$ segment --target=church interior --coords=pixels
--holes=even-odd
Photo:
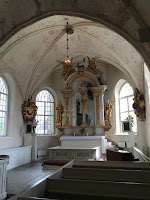
[[[149,10],[150,0],[81,0],[27,0],[12,0],[0,0],[0,7],[0,192],[0,199],[20,200],[37,199],[112,199],[149,199],[150,193],[150,182],[148,178],[150,171],[150,59],[150,17]]]

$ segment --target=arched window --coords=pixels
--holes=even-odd
[[[133,131],[133,132],[137,132],[137,128],[136,115],[134,114],[134,110],[132,106],[133,105],[133,101],[134,95],[133,90],[129,83],[125,83],[122,87],[120,91],[119,99],[120,103],[119,102],[120,106],[120,125],[122,126],[122,122],[126,120],[126,118],[130,115],[134,118]],[[121,128],[122,131],[122,127]]]
[[[8,105],[7,107],[8,103],[8,89],[7,85],[5,81],[1,76],[0,79],[0,136],[4,136],[6,135],[7,121],[7,109]]]
[[[39,92],[36,98],[36,104],[38,108],[37,113],[36,120],[39,121],[36,129],[36,133],[39,134],[54,134],[54,121],[55,123],[54,116],[54,99],[52,95],[49,91],[45,90],[41,90],[43,91]]]

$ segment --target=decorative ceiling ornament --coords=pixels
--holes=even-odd
[[[71,60],[69,60],[69,53],[68,55],[69,49],[69,40],[68,36],[69,34],[73,34],[74,32],[74,30],[70,27],[69,26],[67,21],[66,34],[67,32],[67,59],[65,61],[66,64],[70,64],[71,62]]]
[[[72,57],[69,63],[64,62],[64,61],[60,63],[62,64],[64,69],[62,73],[62,78],[65,79],[65,82],[69,76],[76,71],[75,70],[75,69],[72,64],[73,63],[73,59]]]
[[[72,57],[70,61],[69,58],[69,53],[68,55],[69,49],[69,40],[68,36],[69,34],[73,34],[74,32],[74,30],[70,27],[69,26],[67,21],[66,34],[67,32],[67,59],[63,62],[60,63],[62,64],[64,69],[62,75],[62,77],[66,80],[71,74],[75,72],[75,70],[72,64],[73,64],[73,59]]]
[[[86,57],[82,59],[84,60],[76,65],[78,66],[75,66],[74,68],[73,63],[73,57],[70,61],[69,56],[69,40],[68,36],[69,34],[73,34],[74,32],[74,31],[71,26],[69,27],[68,21],[67,23],[66,29],[67,37],[67,59],[64,61],[60,63],[62,64],[64,69],[62,73],[62,78],[66,81],[67,79],[72,73],[77,72],[79,73],[77,74],[83,75],[84,73],[84,71],[88,71],[97,76],[97,75],[100,76],[100,70],[96,63],[96,58],[93,58],[91,59],[87,56],[88,59],[86,63]]]

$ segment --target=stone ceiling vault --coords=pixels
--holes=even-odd
[[[135,87],[138,87],[141,91],[143,88],[143,78],[142,73],[143,59],[133,46],[122,37],[121,36],[100,24],[81,18],[62,15],[56,15],[54,16],[48,17],[22,29],[9,39],[0,49],[0,69],[9,71],[12,74],[19,86],[23,99],[28,98],[28,95],[33,93],[36,88],[49,76],[52,70],[62,61],[66,59],[66,35],[65,30],[66,22],[69,21],[69,24],[74,28],[74,34],[69,36],[69,51],[70,57],[81,55],[85,56],[96,57],[113,65],[119,69],[133,81]]]

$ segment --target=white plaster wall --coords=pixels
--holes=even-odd
[[[51,88],[55,93],[56,94],[55,101],[55,108],[60,100],[64,104],[63,100],[63,96],[61,92],[61,88],[62,90],[64,86],[64,81],[61,76],[62,72],[62,69],[59,69],[54,72],[52,72],[50,76],[37,88],[33,95],[33,100],[37,99],[36,98],[37,93],[43,89],[45,89],[45,88],[50,90]],[[60,141],[59,139],[61,135],[61,132],[57,129],[55,129],[55,135],[49,136],[51,135],[39,135],[37,138],[37,148],[41,150],[48,149],[50,147],[58,146],[60,145]],[[29,137],[27,138],[26,139],[26,143],[28,140],[28,143],[26,144],[30,145],[29,141],[30,141]]]
[[[144,81],[145,89],[145,93],[144,91],[145,95],[146,111],[145,129],[146,129],[145,131],[147,142],[146,146],[145,144],[145,148],[147,151],[147,155],[150,156],[150,72],[145,64],[144,65],[144,71],[145,83]]]
[[[18,87],[16,83],[11,77],[11,76],[7,74],[3,74],[3,76],[5,79],[8,85],[9,96],[8,103],[8,110],[7,127],[6,136],[4,137],[0,137],[0,149],[3,148],[18,147],[22,145],[23,141],[23,120],[21,112],[22,99],[21,94]]]
[[[132,81],[116,68],[110,65],[108,65],[106,66],[107,70],[107,77],[106,75],[107,81],[107,90],[105,93],[105,101],[109,98],[113,105],[112,118],[112,120],[111,125],[112,123],[112,128],[107,132],[106,133],[108,140],[112,141],[116,144],[121,141],[129,142],[129,136],[127,135],[116,135],[116,125],[115,100],[115,88],[116,84],[120,79],[124,79],[128,82],[130,83],[133,88],[135,87]],[[145,154],[146,152],[147,144],[146,140],[145,125],[145,121],[139,121],[138,117],[137,120],[137,135],[135,136],[135,140],[136,144],[140,150],[141,149]]]
[[[115,135],[116,133],[115,103],[115,94],[114,92],[116,84],[120,79],[124,79],[131,84],[131,85],[134,89],[135,86],[132,80],[131,80],[119,70],[115,67],[111,65],[103,63],[101,64],[100,65],[102,70],[106,76],[107,86],[107,90],[105,93],[105,100],[110,99],[113,105],[112,122],[112,127],[109,132],[106,132],[106,133],[108,140],[112,141],[116,144],[120,141],[124,141],[129,142],[129,136],[127,135]],[[57,100],[56,105],[59,100],[61,100],[64,104],[63,100],[63,96],[61,92],[61,88],[62,90],[64,86],[64,81],[61,77],[62,71],[62,69],[58,69],[57,67],[55,72],[54,69],[52,73],[47,80],[40,85],[34,93],[33,98],[34,99],[36,95],[41,89],[46,88],[50,88],[55,91],[57,98]],[[38,136],[38,149],[46,149],[49,147],[60,145],[59,136],[60,138],[61,133],[56,128],[56,135],[54,136]],[[138,129],[138,131],[136,137],[135,135],[135,140],[138,147],[140,149],[145,153],[147,152],[147,147],[145,129],[145,122],[143,121],[139,121],[139,119],[137,123]]]
[[[43,150],[47,149],[51,147],[59,146],[61,145],[60,140],[60,135],[57,135],[53,136],[38,136],[37,139],[37,148],[41,150]]]

